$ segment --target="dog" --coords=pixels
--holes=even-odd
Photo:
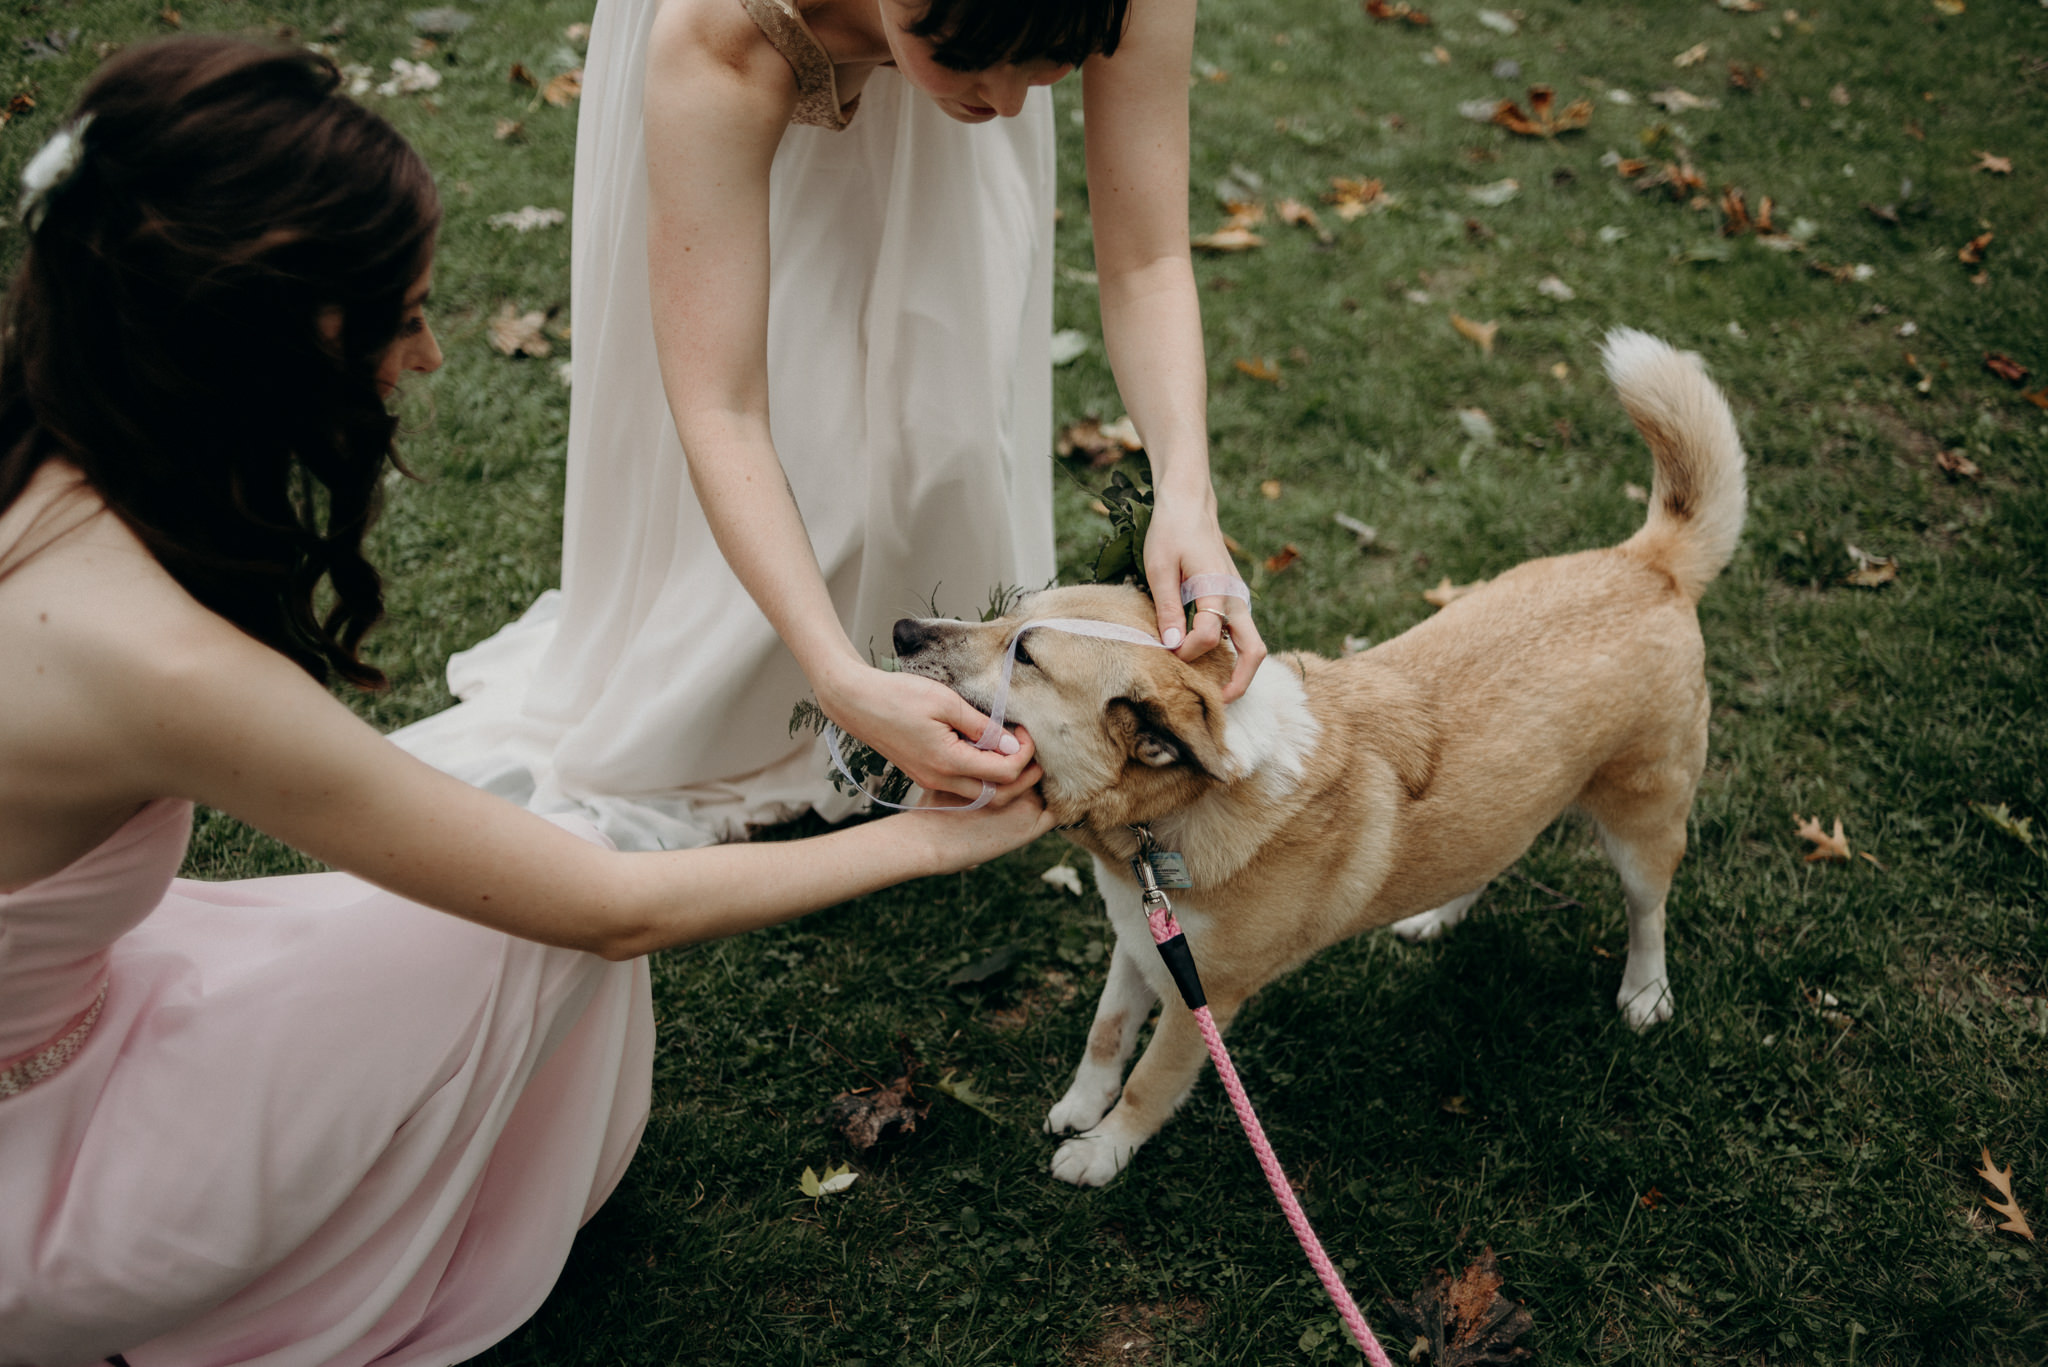
[[[1419,940],[1448,930],[1557,816],[1574,807],[1591,818],[1626,894],[1628,949],[1617,1001],[1628,1024],[1640,1031],[1672,1015],[1664,942],[1666,894],[1686,845],[1687,820],[1706,755],[1709,700],[1695,603],[1732,557],[1745,516],[1744,453],[1731,411],[1699,360],[1642,332],[1619,328],[1605,339],[1605,368],[1655,459],[1648,521],[1622,545],[1521,563],[1395,639],[1340,661],[1297,652],[1268,658],[1241,699],[1224,706],[1231,651],[1184,662],[1167,650],[1041,629],[1019,638],[1006,708],[1034,737],[1046,807],[1088,853],[1117,941],[1084,1056],[1046,1129],[1069,1134],[1051,1164],[1056,1177],[1086,1187],[1108,1183],[1188,1096],[1205,1060],[1204,1043],[1152,944],[1133,867],[1141,828],[1184,858],[1188,888],[1172,896],[1216,1020],[1224,1029],[1255,992],[1329,945],[1379,927]],[[945,683],[983,711],[992,710],[1012,639],[1032,620],[1085,617],[1156,633],[1153,603],[1140,589],[1097,585],[1044,589],[989,623],[905,618],[893,633],[902,669]],[[1150,1047],[1123,1080],[1140,1026],[1165,1001]]]

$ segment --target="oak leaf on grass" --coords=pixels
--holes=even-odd
[[[1957,259],[1964,264],[1975,265],[1981,263],[1993,240],[1995,234],[1989,230],[1972,239],[1957,251]]]
[[[1983,360],[1984,368],[1988,371],[2016,387],[2024,384],[2031,372],[2026,368],[2001,353],[1986,351]]]
[[[1478,345],[1484,355],[1492,356],[1499,327],[1498,321],[1477,322],[1454,312],[1449,316],[1453,328],[1461,335]]]
[[[1541,84],[1528,87],[1529,111],[1526,115],[1514,100],[1502,99],[1495,108],[1490,121],[1520,136],[1549,137],[1586,128],[1595,108],[1590,99],[1580,98],[1561,108],[1556,107],[1554,88]]]
[[[1278,574],[1288,569],[1301,558],[1301,553],[1295,545],[1290,543],[1283,546],[1282,550],[1265,560],[1264,567],[1268,574]]]
[[[1983,151],[1973,149],[1972,155],[1980,159],[1971,169],[1997,175],[2011,175],[2013,168],[2010,158]]]
[[[1794,813],[1796,838],[1812,842],[1815,848],[1805,855],[1804,862],[1847,862],[1852,856],[1840,816],[1835,817],[1832,833],[1823,830],[1818,817],[1802,818]]]
[[[1875,588],[1897,580],[1899,569],[1896,557],[1874,555],[1852,544],[1846,544],[1845,549],[1856,567],[1843,581],[1854,587]]]
[[[488,323],[488,334],[491,345],[502,354],[512,357],[525,356],[539,359],[549,356],[553,348],[543,332],[549,314],[537,310],[521,312],[516,304],[508,301]]]
[[[582,91],[583,69],[579,67],[562,73],[551,79],[543,89],[542,96],[548,104],[558,107],[567,107],[577,102]]]
[[[1331,190],[1323,196],[1325,202],[1334,205],[1340,219],[1350,221],[1369,212],[1377,212],[1387,207],[1388,201],[1382,180],[1376,179],[1333,177],[1330,182]]]
[[[1974,1171],[2005,1198],[2003,1202],[1984,1195],[1984,1203],[2007,1219],[1996,1228],[2016,1233],[2032,1242],[2035,1237],[2015,1198],[2011,1183],[2013,1168],[2009,1166],[2002,1170],[1997,1167],[1988,1151],[1988,1146],[1981,1146],[1981,1166]]]
[[[1503,1279],[1490,1246],[1454,1281],[1442,1270],[1407,1303],[1390,1302],[1390,1316],[1395,1326],[1415,1343],[1408,1359],[1427,1363],[1429,1367],[1503,1367],[1529,1359],[1530,1349],[1517,1342],[1534,1327],[1527,1308],[1501,1295]]]

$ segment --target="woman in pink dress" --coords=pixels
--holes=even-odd
[[[390,745],[325,691],[327,677],[379,683],[357,646],[381,612],[379,579],[361,551],[395,430],[384,402],[402,375],[440,364],[423,312],[439,209],[428,171],[388,124],[342,97],[325,58],[222,39],[185,39],[123,53],[99,70],[74,117],[24,173],[28,248],[7,299],[0,373],[0,1077],[0,1366],[447,1363],[470,1356],[514,1329],[548,1293],[574,1234],[623,1174],[647,1114],[652,1037],[645,952],[774,923],[908,877],[966,867],[1038,836],[1046,824],[1026,770],[1009,805],[969,815],[896,817],[802,843],[625,855],[442,775]],[[233,814],[347,872],[210,885],[176,879],[196,801]]]

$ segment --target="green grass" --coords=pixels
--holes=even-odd
[[[1371,23],[1350,0],[1222,0],[1204,8],[1197,55],[1228,78],[1192,85],[1196,230],[1222,216],[1210,187],[1239,165],[1280,196],[1315,202],[1334,175],[1382,177],[1397,205],[1332,229],[1333,244],[1270,221],[1264,250],[1202,261],[1216,474],[1226,527],[1247,549],[1268,641],[1333,653],[1347,634],[1383,639],[1427,615],[1420,589],[1626,535],[1648,459],[1596,373],[1599,335],[1627,323],[1702,351],[1734,401],[1751,456],[1752,509],[1742,551],[1701,608],[1717,704],[1710,764],[1671,904],[1676,1021],[1636,1038],[1612,1008],[1624,936],[1618,884],[1579,823],[1556,826],[1453,937],[1419,948],[1376,935],[1332,950],[1258,999],[1232,1036],[1239,1067],[1328,1244],[1377,1325],[1431,1273],[1494,1246],[1544,1362],[2022,1364],[2048,1360],[2042,1259],[1979,1203],[1978,1148],[2015,1167],[2020,1203],[2048,1229],[2048,934],[2040,915],[2048,864],[1969,810],[1984,800],[2048,827],[2043,730],[2048,417],[1980,365],[1995,350],[2047,376],[2048,7],[1982,0],[1953,18],[1918,0],[1744,16],[1709,4],[1524,1],[1520,33],[1495,35],[1459,0],[1424,30]],[[1036,879],[1063,851],[1055,840],[967,876],[927,882],[654,964],[661,1046],[649,1138],[620,1192],[583,1235],[555,1296],[488,1363],[1272,1363],[1352,1359],[1212,1080],[1110,1189],[1082,1193],[1051,1181],[1039,1121],[1080,1051],[1109,936],[1098,914]],[[441,173],[449,210],[435,299],[449,365],[408,399],[408,457],[428,482],[396,487],[379,541],[394,615],[373,648],[396,687],[353,703],[386,727],[445,706],[439,665],[554,582],[567,395],[549,362],[510,362],[487,349],[482,323],[504,299],[543,309],[567,302],[567,232],[494,233],[488,213],[568,202],[574,120],[504,81],[514,60],[548,77],[583,3],[481,6],[434,103],[385,102]],[[855,1163],[861,1182],[823,1203],[799,1194],[798,1173],[849,1156],[814,1118],[833,1094],[891,1072],[897,1039],[990,1095],[994,1120],[940,1097],[918,1136]],[[160,30],[147,4],[27,4],[11,31],[82,28],[73,56],[0,71],[41,105],[0,132],[0,172],[20,167],[92,65],[92,44]],[[1626,188],[1600,155],[1638,153],[1688,146],[1713,195],[1732,184],[1818,229],[1803,256],[1716,238],[1716,215]],[[1546,144],[1460,118],[1459,101],[1513,94],[1535,80],[1598,103],[1591,130]],[[271,843],[216,818],[203,825],[188,872],[215,878],[298,867]],[[1091,268],[1073,87],[1060,96],[1064,266]],[[185,27],[322,30],[335,8],[194,0]],[[383,69],[413,41],[399,4],[351,6],[341,56]],[[1059,418],[1122,413],[1099,349],[1058,373]],[[1793,814],[1835,817],[1881,864],[1805,865]],[[1080,573],[1105,528],[1083,488],[1060,481],[1061,564]],[[1899,581],[1877,591],[1848,587],[1846,542],[1899,558]],[[948,990],[950,972],[1008,943],[1019,962],[985,989]],[[1058,324],[1100,335],[1093,290],[1061,279]],[[1672,83],[1721,106],[1667,117],[1643,97]],[[1451,330],[1450,312],[1501,323],[1491,358]],[[1996,235],[1979,285],[1955,250],[1988,226]],[[1455,410],[1485,407],[1502,440],[1471,446]],[[1361,555],[1331,512],[1376,524],[1381,547]],[[1462,190],[1508,176],[1521,194],[1481,209]],[[1730,59],[1767,69],[1755,94],[1725,88]],[[1952,483],[1931,457],[1963,452],[1984,476]],[[1278,359],[1284,388],[1236,371],[1250,357]],[[2009,178],[1970,170],[1976,148],[2013,158]],[[1302,559],[1277,575],[1255,567],[1289,543]],[[491,139],[504,117],[527,120],[523,144]],[[1577,293],[1561,303],[1534,290],[1552,272]],[[1901,225],[1880,224],[1863,203],[1901,205]],[[1704,40],[1708,59],[1683,70],[1671,58]],[[1807,266],[1873,266],[1846,283]]]

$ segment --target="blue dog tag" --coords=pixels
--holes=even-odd
[[[1164,889],[1190,889],[1192,884],[1187,872],[1184,857],[1179,852],[1153,851],[1148,857],[1158,886]]]

